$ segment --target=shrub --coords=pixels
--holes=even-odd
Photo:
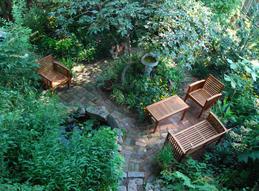
[[[160,51],[164,55],[172,57],[175,62],[183,64],[189,68],[191,68],[195,61],[197,57],[201,55],[203,51],[206,51],[210,43],[211,35],[214,28],[216,24],[211,22],[211,14],[210,10],[197,1],[191,0],[166,0],[161,2],[157,3],[156,8],[152,15],[153,15],[147,22],[145,26],[146,30],[146,33],[140,41],[140,45],[149,51]]]
[[[91,135],[87,133],[82,136],[75,132],[73,134],[68,145],[66,146],[59,142],[58,137],[58,132],[55,133],[40,140],[32,153],[32,159],[28,163],[26,176],[30,179],[31,182],[37,182],[42,185],[46,185],[48,190],[95,190],[116,190],[118,185],[118,181],[122,175],[121,163],[122,161],[117,149],[116,140],[116,133],[106,127],[99,127],[101,128]]]
[[[30,53],[31,46],[29,42],[29,36],[31,31],[27,28],[25,28],[19,25],[9,23],[0,29],[1,30],[5,31],[7,35],[4,40],[0,44],[0,85],[8,87],[14,87],[18,88],[25,87],[29,84],[33,84],[38,79],[36,72],[38,66],[35,61],[35,57]]]
[[[1,136],[0,143],[0,190],[93,190],[116,190],[122,173],[122,159],[118,152],[116,140],[117,134],[108,127],[104,126],[97,129],[93,130],[90,122],[83,125],[84,130],[81,134],[78,132],[73,132],[67,144],[62,143],[62,134],[60,129],[66,115],[67,108],[56,100],[54,96],[49,97],[48,94],[40,94],[33,86],[36,79],[37,66],[31,52],[31,46],[29,42],[29,37],[30,31],[19,24],[7,23],[3,28],[8,36],[0,44],[0,82],[0,132]]]
[[[173,154],[171,145],[167,144],[168,145],[164,145],[164,146],[159,152],[156,157],[156,159],[158,163],[162,170],[166,170],[170,169],[171,165],[175,162]]]
[[[216,1],[212,0],[200,0],[207,6],[211,8],[215,15],[215,19],[223,24],[227,24],[234,15],[237,14],[244,0],[220,0]]]
[[[164,191],[165,190],[212,190],[216,191],[219,187],[217,182],[213,177],[211,170],[206,167],[208,166],[204,163],[195,161],[191,159],[187,159],[187,160],[181,163],[174,162],[174,170],[176,170],[172,172],[169,170],[165,170],[161,172],[161,185]]]
[[[112,98],[120,104],[125,104],[131,109],[137,110],[140,115],[140,119],[144,117],[144,110],[146,106],[151,104],[171,95],[175,94],[178,90],[182,77],[182,68],[179,66],[175,66],[171,59],[165,58],[161,59],[159,64],[154,70],[151,78],[147,78],[144,74],[144,66],[140,62],[140,55],[133,55],[132,58],[124,57],[118,59],[111,63],[111,67],[103,72],[99,78],[99,85],[104,86],[106,81],[113,81],[112,89],[113,88]],[[129,60],[132,59],[132,64],[128,66],[128,68],[125,74],[125,80],[123,83],[121,80],[124,67],[126,67],[125,60]]]
[[[1,168],[0,173],[2,178],[0,183],[14,183],[19,182],[39,185],[49,190],[69,190],[73,189],[78,190],[116,190],[117,184],[122,172],[121,168],[122,160],[117,150],[116,137],[116,133],[107,127],[101,127],[97,130],[89,131],[88,125],[83,128],[87,131],[81,135],[73,132],[69,145],[65,145],[60,140],[61,134],[59,129],[62,122],[64,108],[63,108],[52,99],[37,96],[31,92],[26,96],[14,91],[1,91],[1,96],[6,98],[1,101],[1,118],[0,123],[1,125],[0,132],[3,137],[0,141],[1,149],[0,154]]]

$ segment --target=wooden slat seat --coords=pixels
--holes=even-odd
[[[212,75],[208,75],[210,76],[205,80],[201,80],[193,83],[189,85],[186,95],[184,100],[186,101],[189,97],[190,98],[200,106],[202,107],[202,109],[199,115],[199,117],[200,117],[203,111],[209,108],[214,104],[215,104],[218,99],[222,96],[221,91],[223,90],[224,86],[220,81],[213,76]]]
[[[172,146],[175,152],[174,153],[177,160],[181,160],[184,156],[194,153],[194,152],[199,150],[205,148],[205,146],[209,144],[217,141],[228,131],[218,119],[211,111],[210,113],[206,120],[204,120],[190,127],[175,134],[173,131],[169,131],[168,134],[166,141],[167,142],[171,143]]]
[[[40,67],[38,71],[39,75],[41,76],[43,81],[46,86],[51,88],[52,92],[56,87],[66,84],[69,86],[71,82],[71,74],[69,70],[64,66],[56,61],[51,55],[49,55],[39,60],[38,62],[40,65]]]
[[[180,119],[183,119],[185,113],[189,107],[179,96],[175,95],[168,98],[162,100],[146,107],[147,110],[153,119],[155,120],[156,126],[154,131],[156,131],[157,126],[160,121],[169,117],[177,113],[182,112],[183,112],[182,118]]]
[[[194,91],[190,93],[189,92],[189,96],[193,99],[195,99],[198,103],[199,105],[204,106],[206,102],[207,99],[211,97],[211,96],[208,92],[203,89],[199,89]]]
[[[217,131],[212,127],[208,121],[205,120],[187,129],[182,131],[175,135],[176,140],[177,139],[184,149],[186,151],[196,145],[205,141],[209,138],[215,135],[217,135]]]

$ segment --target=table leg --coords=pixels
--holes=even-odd
[[[185,110],[182,115],[181,120],[183,120],[186,112],[188,110]]]
[[[155,127],[153,133],[155,133],[157,129],[159,123],[156,119],[155,122]]]

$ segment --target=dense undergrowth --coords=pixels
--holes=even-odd
[[[143,119],[145,115],[145,106],[181,91],[181,85],[186,69],[198,78],[204,78],[211,73],[221,80],[225,85],[223,96],[212,109],[226,126],[232,129],[218,145],[208,148],[203,158],[198,161],[188,159],[181,163],[175,161],[171,150],[166,146],[157,157],[161,170],[161,175],[157,179],[163,190],[257,190],[259,178],[258,101],[258,5],[254,4],[245,16],[241,11],[243,0],[220,1],[203,0],[160,0],[134,1],[122,0],[108,1],[90,0],[66,1],[57,0],[43,1],[35,1],[13,0],[13,14],[9,13],[11,2],[0,3],[0,15],[6,19],[11,20],[15,23],[1,21],[1,31],[5,31],[7,35],[4,41],[0,43],[0,118],[1,144],[0,157],[1,162],[0,177],[0,189],[20,190],[115,190],[119,179],[121,161],[117,153],[114,132],[105,127],[91,133],[82,135],[74,134],[70,147],[65,147],[58,139],[60,125],[66,117],[65,109],[55,97],[42,94],[37,74],[36,54],[44,55],[51,54],[60,59],[70,68],[77,62],[87,63],[106,57],[115,52],[115,58],[123,51],[127,53],[111,61],[98,80],[99,87],[111,89],[111,97],[116,103],[125,105],[139,114]],[[153,52],[159,55],[159,63],[148,79],[144,74],[144,67],[140,61],[145,52]],[[105,138],[105,144],[99,144]]]
[[[68,108],[61,104],[56,97],[40,92],[42,91],[37,73],[36,55],[32,52],[33,48],[29,42],[29,38],[32,31],[21,24],[22,18],[20,12],[20,7],[19,3],[15,5],[13,10],[16,14],[14,13],[15,23],[5,22],[0,30],[5,32],[4,38],[0,43],[0,74],[1,78],[0,83],[0,132],[1,136],[0,143],[0,190],[73,190],[116,190],[122,171],[122,159],[117,150],[117,133],[109,127],[105,126],[101,126],[96,129],[92,129],[91,123],[83,123],[82,133],[73,132],[68,143],[62,143],[61,126],[68,116]]]

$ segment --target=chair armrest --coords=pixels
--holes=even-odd
[[[188,88],[187,93],[189,93],[195,90],[200,89],[204,86],[205,82],[204,78],[203,80],[197,81],[189,85]]]
[[[46,80],[48,86],[52,87],[52,82],[47,76],[42,73],[39,73],[39,75],[44,79],[42,80]]]
[[[54,68],[60,72],[61,73],[70,78],[72,77],[70,72],[68,68],[67,68],[63,65],[60,63],[56,61],[53,61],[54,67]]]
[[[207,109],[216,103],[216,101],[223,95],[220,93],[218,94],[216,94],[207,99],[204,106],[204,109]]]

